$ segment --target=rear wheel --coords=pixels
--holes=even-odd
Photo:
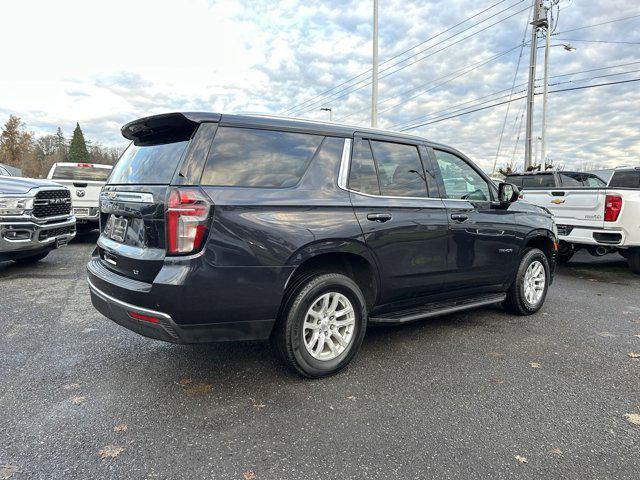
[[[51,252],[47,251],[46,252],[42,252],[38,254],[31,256],[15,259],[14,262],[21,264],[28,264],[35,263],[45,258],[45,257]]]
[[[636,274],[640,274],[640,249],[634,249],[628,251],[627,258],[628,265],[632,272]]]
[[[279,354],[288,365],[302,375],[311,378],[317,378],[334,374],[346,366],[354,357],[362,342],[365,333],[367,320],[364,297],[358,285],[350,278],[344,275],[335,273],[319,273],[304,280],[290,296],[272,334],[272,340]]]
[[[557,264],[566,264],[574,255],[576,251],[573,245],[565,242],[560,242],[557,257]]]
[[[523,255],[513,283],[508,292],[504,305],[505,309],[513,313],[521,315],[530,315],[536,313],[542,306],[546,298],[549,284],[551,278],[548,260],[545,254],[540,250],[536,248],[526,249]]]

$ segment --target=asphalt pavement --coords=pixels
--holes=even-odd
[[[640,424],[640,363],[629,354],[640,353],[640,276],[632,275],[618,254],[596,259],[582,253],[559,271],[542,311],[531,317],[512,317],[497,307],[432,319],[400,327],[370,329],[358,357],[342,374],[322,380],[304,380],[284,368],[264,342],[181,346],[143,338],[105,319],[91,307],[84,270],[96,237],[84,237],[53,253],[35,266],[0,263],[0,479],[102,479],[106,478],[211,479],[500,479],[505,478],[566,479],[636,479],[640,477]]]

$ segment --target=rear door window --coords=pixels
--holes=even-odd
[[[322,142],[323,136],[299,133],[230,127],[219,127],[210,150],[201,180],[201,185],[216,186],[283,188],[295,186],[301,178]]]
[[[515,175],[513,176],[508,176],[505,178],[505,182],[513,184],[520,188],[523,186],[523,177],[520,175]]]
[[[428,197],[425,175],[418,151],[417,146],[382,141],[372,140],[371,145],[377,168],[381,193],[385,196],[416,197]]]
[[[113,170],[108,184],[154,184],[169,185],[187,145],[188,141],[175,142],[144,146],[137,146],[133,143],[127,148]]]
[[[609,183],[609,187],[626,188],[640,188],[640,170],[632,170],[628,171],[615,171]]]
[[[352,159],[349,178],[349,188],[355,191],[371,195],[380,195],[380,188],[375,165],[369,141],[365,139],[356,139],[354,143]]]

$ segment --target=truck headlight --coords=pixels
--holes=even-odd
[[[3,215],[7,216],[12,215],[21,215],[27,210],[33,209],[34,201],[34,197],[18,197],[0,196],[0,216]]]

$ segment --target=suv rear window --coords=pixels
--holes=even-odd
[[[629,171],[615,171],[609,183],[609,187],[628,188],[640,188],[640,170],[633,170]]]
[[[522,187],[555,187],[556,185],[555,179],[553,174],[535,174],[528,176],[523,176],[523,180]]]
[[[323,140],[323,136],[299,133],[228,127],[219,127],[212,144],[200,183],[205,185],[245,187],[284,188],[294,186],[298,183]]]
[[[52,175],[52,179],[65,180],[101,181],[102,182],[106,181],[112,169],[89,166],[56,166]]]
[[[108,184],[158,184],[165,185],[170,183],[184,151],[189,141],[180,141],[171,143],[165,143],[147,146],[138,146],[132,143],[127,148],[114,168]]]

